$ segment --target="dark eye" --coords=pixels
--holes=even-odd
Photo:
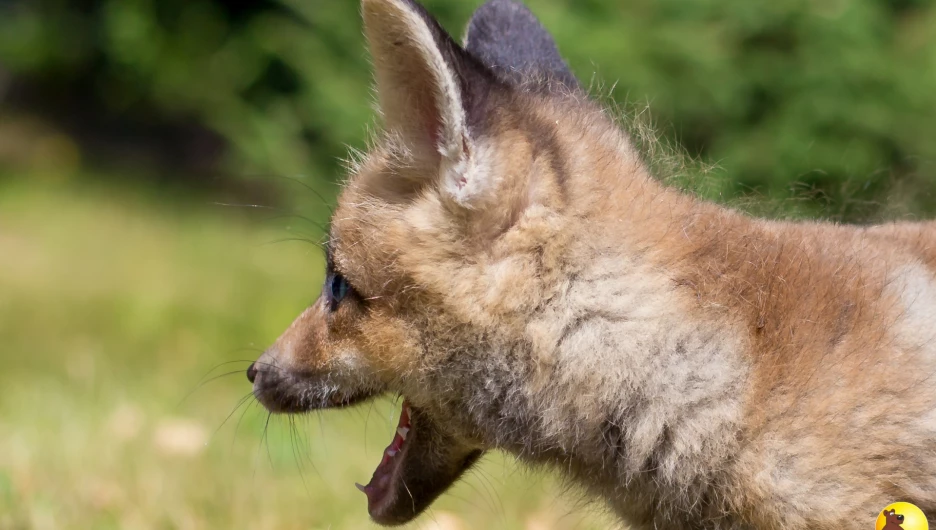
[[[333,311],[337,309],[338,305],[347,295],[352,290],[347,280],[340,274],[336,273],[329,276],[326,281],[326,295],[329,304],[329,308]]]

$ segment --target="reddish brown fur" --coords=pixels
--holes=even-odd
[[[302,383],[316,399],[304,408],[348,403],[384,391],[401,392],[446,439],[446,448],[458,457],[500,447],[534,463],[555,463],[637,528],[864,529],[890,501],[907,499],[936,514],[936,223],[899,223],[870,227],[766,221],[688,196],[653,179],[631,142],[602,108],[580,95],[495,86],[484,96],[489,111],[462,150],[479,171],[460,178],[485,178],[478,195],[463,199],[443,181],[406,136],[390,131],[351,173],[333,217],[330,246],[335,268],[359,293],[330,313],[322,298],[295,322],[262,359],[294,373],[311,374]],[[402,0],[365,0],[365,19],[371,7],[386,16],[410,5]]]

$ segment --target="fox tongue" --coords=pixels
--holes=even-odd
[[[408,403],[404,401],[397,429],[392,441],[383,453],[381,461],[375,470],[369,483],[365,486],[355,483],[356,487],[368,497],[368,510],[373,514],[384,506],[392,502],[396,492],[394,487],[394,482],[399,479],[400,469],[403,458],[401,454],[407,436],[411,428],[410,417],[410,410]]]

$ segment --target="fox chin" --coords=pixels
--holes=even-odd
[[[362,0],[363,26],[373,63],[383,129],[373,148],[352,167],[330,223],[326,278],[321,295],[247,371],[256,396],[271,412],[292,413],[351,406],[387,393],[403,395],[398,428],[368,484],[361,485],[372,520],[390,526],[412,521],[489,450],[505,451],[532,465],[550,467],[585,488],[634,529],[863,529],[893,500],[909,501],[936,517],[936,223],[899,223],[864,227],[760,220],[664,186],[611,113],[590,98],[561,57],[551,36],[525,6],[512,0],[491,0],[474,13],[461,45],[413,0]]]

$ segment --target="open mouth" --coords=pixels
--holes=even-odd
[[[367,497],[369,514],[374,521],[383,525],[399,525],[411,521],[429,506],[436,498],[453,484],[484,452],[475,444],[469,445],[438,423],[427,413],[404,399],[399,421],[392,440],[383,453],[380,461],[367,485],[356,485]],[[302,374],[285,377],[279,372],[266,370],[247,375],[254,384],[254,394],[267,409],[276,413],[302,413],[306,411],[348,407],[365,401],[377,395],[374,391],[355,391],[330,389],[326,395],[297,391],[315,382],[315,378]]]
[[[391,502],[394,495],[402,484],[405,489],[405,484],[402,483],[401,471],[402,463],[405,457],[402,453],[409,433],[412,428],[409,405],[404,400],[398,425],[392,441],[383,452],[381,461],[375,470],[369,483],[365,486],[356,483],[357,488],[366,494],[368,501],[368,509],[372,516],[376,513],[381,513],[386,506]]]
[[[438,496],[455,482],[481,455],[481,451],[464,448],[449,437],[439,431],[431,420],[404,400],[398,424],[393,439],[383,452],[381,460],[367,485],[355,484],[367,497],[369,514],[375,522],[385,525],[399,525],[410,521],[429,506]]]

